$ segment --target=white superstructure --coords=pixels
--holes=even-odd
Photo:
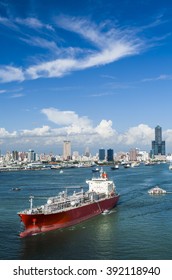
[[[100,172],[100,176],[98,177],[93,178],[89,180],[86,180],[86,182],[89,186],[89,192],[95,192],[99,194],[100,193],[105,193],[106,195],[111,194],[113,194],[115,191],[115,185],[113,181],[108,179],[107,173],[102,170],[104,169],[101,169]]]

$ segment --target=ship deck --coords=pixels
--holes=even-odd
[[[78,196],[76,200],[72,199],[67,199],[67,198],[63,201],[56,201],[51,204],[46,204],[43,206],[39,207],[35,207],[31,210],[32,209],[26,209],[18,213],[18,215],[24,215],[22,214],[29,215],[43,215],[41,214],[46,215],[58,213],[65,211],[68,211],[76,208],[77,207],[81,207],[95,203],[98,203],[106,199],[118,196],[117,194],[111,195],[105,195],[104,193],[102,194],[96,195],[96,197],[94,198],[90,198],[87,196],[83,196],[79,197]]]

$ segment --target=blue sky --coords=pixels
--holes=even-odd
[[[172,85],[172,5],[171,1],[163,1],[146,0],[142,1],[130,0],[113,1],[97,0],[74,1],[64,0],[24,0],[0,0],[0,32],[1,40],[0,69],[0,150],[5,153],[8,149],[22,151],[31,148],[38,152],[52,152],[56,154],[61,153],[63,140],[68,139],[72,141],[72,149],[83,152],[87,146],[94,153],[101,147],[114,149],[114,151],[128,150],[135,147],[149,151],[151,147],[151,142],[154,138],[154,126],[161,125],[163,132],[163,138],[166,142],[167,152],[172,152],[172,127],[171,123]]]

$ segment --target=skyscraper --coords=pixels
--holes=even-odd
[[[71,142],[69,141],[64,141],[63,144],[63,156],[64,160],[68,160],[71,159]]]
[[[35,150],[29,149],[28,154],[28,161],[31,162],[35,161],[36,157],[36,153],[33,151]]]
[[[100,161],[104,161],[105,159],[105,149],[101,148],[100,150],[99,148],[99,159]]]
[[[108,149],[107,152],[107,161],[110,162],[114,160],[114,153],[113,149]]]
[[[155,139],[156,140],[152,141],[152,151],[153,155],[165,155],[165,141],[162,141],[162,129],[159,125],[155,127]]]

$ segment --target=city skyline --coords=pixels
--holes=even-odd
[[[32,149],[39,152],[50,152],[57,153],[62,150],[63,141],[71,141],[73,150],[83,151],[87,146],[93,153],[101,147],[118,151],[127,151],[135,147],[149,152],[151,148],[151,143],[154,138],[154,128],[159,124],[163,130],[162,137],[166,144],[166,153],[172,152],[172,127],[169,122],[170,118],[172,97],[171,90],[172,77],[171,66],[171,60],[172,30],[171,26],[172,4],[168,1],[125,1],[112,1],[98,0],[74,1],[20,0],[16,2],[9,0],[0,0],[0,23],[1,45],[0,78],[0,149],[3,153],[8,150],[27,150]]]

